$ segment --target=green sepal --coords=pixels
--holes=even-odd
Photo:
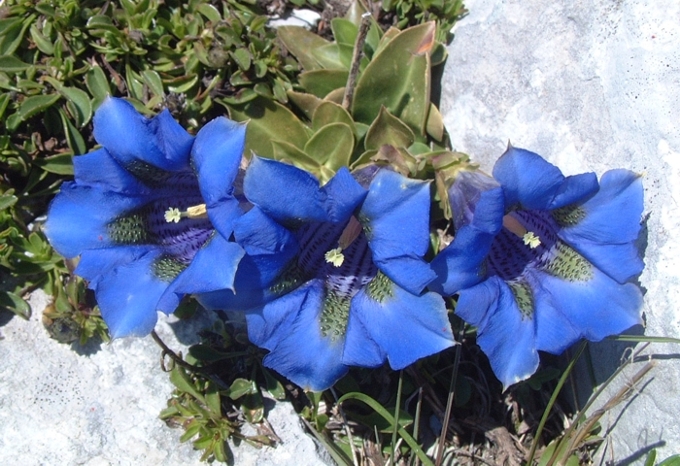
[[[382,105],[377,116],[370,126],[366,134],[364,142],[364,146],[366,150],[377,150],[382,146],[388,144],[398,148],[406,148],[415,142],[415,136],[412,130],[398,118],[393,115]]]

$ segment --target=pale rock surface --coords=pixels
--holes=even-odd
[[[160,368],[160,349],[150,337],[120,339],[97,348],[86,347],[78,353],[69,345],[61,344],[50,338],[40,320],[42,311],[50,298],[39,290],[30,298],[33,314],[29,321],[15,317],[0,328],[0,413],[0,465],[83,465],[92,466],[125,465],[163,466],[200,465],[201,452],[193,450],[190,442],[181,445],[179,438],[184,430],[168,428],[158,417],[173,389],[168,377]],[[234,465],[299,465],[301,457],[308,465],[322,465],[331,463],[326,453],[319,453],[316,443],[304,433],[297,416],[289,403],[275,403],[268,416],[274,430],[284,443],[275,448],[256,449],[246,444],[231,448],[235,455]],[[195,339],[195,332],[209,325],[209,318],[205,315],[178,326],[174,318],[162,319],[155,329],[170,348],[184,351]]]
[[[470,14],[456,26],[443,79],[441,108],[454,148],[467,153],[488,172],[511,140],[512,145],[538,152],[568,175],[590,171],[600,174],[611,168],[626,168],[644,174],[646,220],[640,240],[646,267],[639,280],[645,292],[646,335],[680,337],[680,206],[680,3],[676,0],[465,0]],[[677,345],[654,344],[644,352],[656,355],[659,365],[651,372],[652,378],[633,399],[602,419],[602,426],[612,434],[601,453],[607,464],[641,464],[649,450],[657,447],[659,460],[680,451],[680,350]],[[621,345],[605,342],[590,347],[598,383],[611,373],[621,357]],[[636,363],[606,391],[599,404],[613,394],[642,366]],[[588,391],[588,379],[581,370],[577,382]]]

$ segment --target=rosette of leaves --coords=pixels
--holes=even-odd
[[[331,42],[303,28],[291,26],[278,28],[279,37],[289,52],[297,58],[303,70],[299,77],[299,88],[287,92],[293,105],[292,109],[266,98],[258,98],[241,105],[230,105],[230,116],[236,120],[250,120],[246,148],[258,155],[292,163],[315,174],[322,182],[328,181],[340,167],[346,166],[354,169],[370,164],[389,164],[402,174],[415,178],[433,177],[433,163],[439,168],[458,162],[462,156],[450,150],[441,115],[432,99],[431,85],[432,69],[444,62],[445,47],[435,40],[436,26],[432,21],[400,31],[394,27],[383,33],[377,23],[371,18],[356,75],[350,77],[355,45],[360,29],[362,7],[356,2],[344,18],[334,18],[331,24],[336,41]],[[350,101],[345,97],[348,81],[354,94]]]

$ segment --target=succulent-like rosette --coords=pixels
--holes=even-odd
[[[644,269],[635,244],[639,232],[643,203],[642,185],[639,176],[627,170],[610,170],[599,181],[593,172],[564,178],[559,169],[532,152],[511,147],[495,164],[492,178],[478,172],[462,172],[448,190],[454,217],[455,236],[453,242],[433,259],[432,266],[439,276],[429,287],[445,295],[460,294],[455,313],[469,323],[478,327],[478,343],[489,359],[494,372],[506,387],[529,377],[537,369],[539,361],[538,350],[558,355],[581,338],[596,341],[624,331],[640,323],[641,291],[628,281]]]
[[[233,291],[223,291],[198,295],[199,301],[211,308],[246,311],[249,338],[253,343],[270,351],[264,360],[264,364],[305,388],[320,391],[331,386],[348,371],[349,366],[378,367],[387,360],[393,369],[402,369],[418,359],[441,351],[454,343],[443,299],[438,294],[422,291],[435,275],[423,258],[428,248],[430,196],[429,183],[412,180],[386,169],[364,174],[365,188],[343,167],[323,187],[310,173],[276,161],[254,157],[245,175],[244,194],[254,207],[236,222],[233,236],[246,252],[237,273]]]
[[[74,158],[75,181],[64,183],[50,207],[46,224],[46,233],[53,247],[67,258],[80,257],[75,273],[87,279],[95,295],[112,337],[143,336],[152,330],[157,320],[157,311],[172,313],[184,294],[232,287],[236,266],[244,253],[241,247],[228,241],[235,221],[242,213],[234,196],[233,183],[237,176],[244,144],[245,126],[221,117],[211,121],[193,138],[171,116],[167,110],[148,120],[123,99],[107,98],[94,115],[94,137],[103,148]]]

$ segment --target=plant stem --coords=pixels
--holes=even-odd
[[[371,14],[367,12],[361,15],[361,21],[354,47],[351,66],[342,102],[342,107],[349,112],[352,103],[354,91],[356,86],[356,82],[362,57],[363,57],[363,48],[371,23]]]

